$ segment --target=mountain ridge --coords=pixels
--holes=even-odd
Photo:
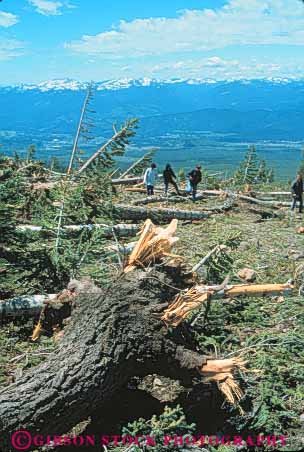
[[[304,82],[304,78],[290,78],[270,77],[262,79],[230,79],[222,80],[195,78],[179,78],[161,79],[145,77],[141,78],[129,78],[111,79],[92,82],[97,91],[113,91],[135,87],[142,87],[157,86],[185,84],[190,85],[212,85],[221,84],[221,85],[233,83],[248,84],[260,82],[276,84],[286,84],[300,82]],[[53,79],[37,83],[23,83],[11,85],[0,85],[0,89],[17,89],[21,91],[36,90],[43,92],[54,90],[57,91],[67,90],[76,91],[86,90],[91,82],[85,81],[79,81],[74,79],[67,78],[63,79]]]

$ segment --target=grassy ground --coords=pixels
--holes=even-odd
[[[277,218],[262,221],[259,207],[241,203],[225,214],[217,214],[197,224],[180,222],[177,235],[180,239],[174,252],[183,256],[189,269],[203,257],[215,245],[221,242],[232,246],[228,260],[219,263],[218,268],[208,268],[203,276],[216,283],[229,274],[231,283],[241,283],[237,272],[245,266],[255,270],[257,283],[284,283],[296,276],[296,288],[292,296],[213,301],[209,307],[203,307],[203,314],[194,327],[201,349],[204,353],[219,357],[242,356],[248,361],[248,372],[239,376],[246,397],[241,403],[245,413],[242,417],[237,410],[225,402],[223,409],[230,411],[229,423],[224,427],[229,431],[251,434],[283,434],[288,436],[288,446],[279,450],[302,450],[304,442],[303,420],[300,416],[304,413],[304,309],[303,296],[297,292],[304,280],[301,276],[302,266],[304,271],[304,236],[296,232],[298,226],[304,225],[304,217],[279,209]],[[45,338],[38,344],[31,343],[28,338],[33,325],[30,321],[27,325],[4,325],[0,331],[0,385],[3,387],[18,378],[26,369],[39,363],[56,347],[52,340]],[[220,201],[215,199],[194,203],[179,204],[178,208],[197,210],[205,206],[216,205]],[[119,201],[126,203],[144,195],[119,193]],[[222,447],[227,452],[234,449]]]

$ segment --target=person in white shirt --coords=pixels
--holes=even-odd
[[[158,176],[157,169],[156,170],[157,167],[155,163],[152,163],[150,168],[147,169],[144,175],[144,184],[146,185],[147,191],[147,195],[149,196],[153,196],[154,194],[154,186]]]

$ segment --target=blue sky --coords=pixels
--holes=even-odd
[[[302,78],[304,71],[304,4],[299,0],[155,0],[146,2],[135,0],[3,0],[0,4],[0,84],[35,83],[53,79],[71,78],[78,80],[101,80],[123,78],[149,78],[166,79],[171,78],[230,79],[253,78]]]

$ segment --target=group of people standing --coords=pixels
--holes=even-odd
[[[302,175],[298,174],[291,187],[292,199],[291,210],[294,210],[298,202],[299,204],[299,212],[302,213],[303,209],[303,191],[304,187]],[[144,178],[144,183],[147,189],[147,196],[154,196],[154,187],[159,177],[156,163],[152,163],[150,167],[145,171]],[[196,199],[197,189],[198,185],[202,180],[201,166],[197,165],[188,175],[188,182],[189,188],[188,192],[193,194],[191,195],[194,202]],[[169,185],[173,186],[177,194],[180,195],[180,191],[176,181],[176,176],[170,164],[167,164],[163,172],[164,191],[166,196],[168,193]]]
[[[154,196],[154,187],[156,183],[159,176],[156,163],[152,163],[150,167],[146,171],[144,175],[144,183],[147,189],[147,196]],[[176,175],[173,170],[170,164],[167,164],[163,172],[164,190],[166,196],[168,193],[169,185],[173,186],[177,194],[180,195],[180,191],[176,181]],[[198,184],[202,181],[201,165],[197,165],[188,175],[188,180],[190,187],[189,193],[192,193],[192,198],[195,202]]]

